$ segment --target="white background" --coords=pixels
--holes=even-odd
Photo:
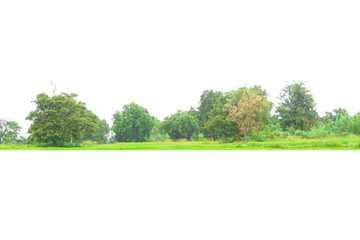
[[[160,240],[177,239],[181,240],[216,239],[271,239],[282,240],[297,239],[302,240],[337,239],[358,240],[360,236],[359,154],[349,152],[293,151],[264,151],[260,152],[248,151],[231,151],[197,152],[186,151],[100,152],[35,152],[1,152],[0,169],[0,239],[34,239],[38,240],[59,239],[153,239]]]
[[[320,114],[343,106],[352,115],[360,111],[357,99],[360,79],[360,28],[359,1],[322,1],[316,0],[284,1],[231,1],[193,0],[171,1],[167,0],[97,1],[64,0],[60,1],[13,1],[0,1],[0,117],[19,122],[25,134],[31,122],[23,120],[34,107],[31,101],[41,92],[52,94],[51,79],[57,86],[59,91],[79,93],[79,99],[87,103],[88,108],[111,125],[114,112],[133,101],[147,108],[150,113],[161,120],[180,109],[187,110],[192,106],[197,107],[202,91],[209,89],[226,91],[245,86],[260,85],[270,93],[272,101],[276,102],[281,89],[293,80],[306,82],[313,94]]]
[[[316,100],[320,114],[338,107],[345,107],[351,115],[360,111],[358,100],[360,55],[359,8],[357,1],[185,1],[13,1],[0,1],[0,118],[17,121],[22,125],[24,134],[29,124],[23,120],[34,107],[31,102],[39,92],[51,93],[50,79],[54,81],[60,91],[77,93],[90,109],[110,123],[113,113],[132,101],[148,108],[151,114],[161,119],[179,109],[187,110],[191,106],[197,107],[202,91],[208,89],[227,91],[243,86],[262,85],[270,94],[273,102],[288,81],[306,81]],[[360,214],[359,203],[360,172],[357,152],[252,151],[174,152],[0,152],[0,239],[181,239],[359,239]]]

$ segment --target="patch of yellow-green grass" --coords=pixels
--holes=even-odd
[[[251,142],[245,143],[241,142],[237,143],[220,143],[216,141],[202,140],[204,141],[175,141],[155,142],[133,143],[98,144],[94,142],[85,142],[79,147],[62,148],[50,147],[40,147],[33,145],[0,145],[0,150],[360,150],[360,136],[348,136],[346,137],[333,137],[318,139],[306,139],[299,137],[292,137],[284,139],[279,139],[269,140],[262,142]]]

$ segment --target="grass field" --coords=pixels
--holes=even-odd
[[[360,150],[360,136],[349,136],[347,137],[337,137],[318,139],[304,139],[300,137],[288,137],[290,138],[261,142],[253,142],[251,141],[246,144],[242,143],[221,143],[214,141],[209,141],[209,140],[189,142],[184,141],[174,142],[157,142],[135,143],[123,143],[107,144],[85,143],[80,147],[66,148],[44,147],[40,147],[32,145],[0,145],[0,150]]]

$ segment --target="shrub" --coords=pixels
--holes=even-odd
[[[81,146],[80,143],[72,142],[73,143],[69,142],[65,142],[67,143],[63,143],[62,146],[63,147],[67,148],[80,147]]]
[[[265,140],[265,134],[264,132],[260,132],[258,133],[254,136],[251,137],[251,141],[252,140],[259,142],[264,142]]]
[[[292,136],[296,135],[295,134],[295,129],[292,125],[291,127],[289,127],[285,130]]]
[[[305,131],[301,130],[296,130],[295,132],[295,136],[297,136],[306,137],[307,135],[307,133]]]
[[[201,133],[199,134],[193,134],[191,138],[189,139],[192,141],[199,141],[203,139],[204,137],[205,136]]]

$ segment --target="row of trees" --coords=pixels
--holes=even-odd
[[[228,92],[224,92],[209,90],[204,91],[200,97],[200,104],[196,109],[192,107],[187,111],[179,111],[167,117],[162,122],[149,114],[147,109],[134,103],[126,104],[121,111],[116,111],[113,117],[113,124],[111,129],[106,121],[101,119],[88,109],[84,103],[76,100],[77,95],[62,93],[51,97],[43,93],[38,95],[35,100],[36,108],[25,118],[33,122],[28,131],[30,135],[26,141],[50,146],[73,146],[87,140],[95,141],[100,143],[113,142],[133,142],[162,141],[170,138],[175,140],[179,139],[196,140],[203,137],[214,140],[239,141],[242,137],[246,143],[250,137],[256,139],[278,137],[292,135],[299,135],[304,137],[321,136],[334,133],[339,134],[360,134],[360,114],[350,117],[344,109],[338,109],[333,112],[327,112],[324,117],[319,117],[313,97],[303,82],[293,82],[284,88],[279,97],[280,103],[275,109],[275,114],[271,114],[274,104],[268,100],[269,94],[258,85],[250,88],[244,87]],[[16,123],[2,120],[0,124],[0,143],[21,141],[18,137],[20,128]],[[112,130],[113,136],[108,138]]]

